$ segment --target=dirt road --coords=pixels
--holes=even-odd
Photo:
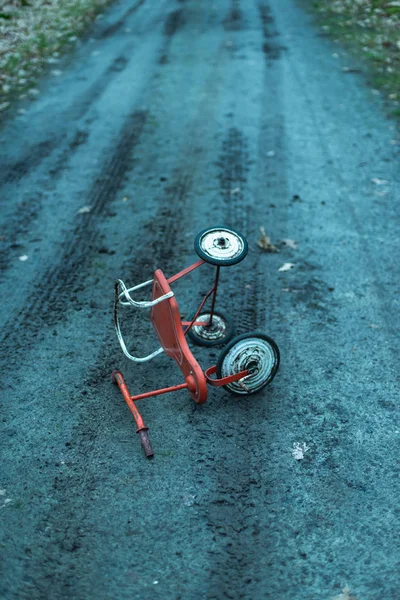
[[[40,98],[2,126],[0,133],[2,277],[0,287],[3,382],[0,505],[2,524],[0,595],[1,600],[145,600],[232,599],[327,600],[345,593],[360,600],[398,599],[398,442],[399,236],[399,136],[361,75],[342,70],[352,65],[340,49],[323,37],[294,0],[253,0],[122,2],[112,7],[85,42],[42,84]],[[260,328],[278,341],[282,366],[272,385],[253,398],[239,400],[220,390],[211,390],[207,404],[197,407],[184,392],[144,401],[142,408],[156,455],[151,462],[143,457],[130,413],[109,375],[119,367],[135,392],[180,382],[180,373],[166,356],[140,367],[124,359],[112,325],[113,281],[119,276],[131,286],[149,279],[157,266],[170,275],[194,261],[193,238],[204,227],[222,223],[239,228],[249,239],[249,255],[243,263],[222,272],[220,305],[234,317],[238,333]],[[206,268],[175,288],[183,314],[188,316],[210,285],[213,271]],[[132,314],[130,341],[142,355],[158,347],[146,314]],[[281,253],[266,254],[256,244],[263,225]],[[213,363],[219,350],[195,349],[203,367]],[[285,262],[295,265],[289,271],[278,271]]]

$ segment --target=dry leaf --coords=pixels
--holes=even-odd
[[[78,210],[77,213],[78,214],[82,214],[89,213],[91,210],[91,206],[84,206]]]
[[[351,590],[347,584],[343,589],[341,594],[338,595],[331,599],[334,600],[357,600],[357,596],[350,595]]]
[[[264,227],[260,227],[260,230],[261,236],[257,243],[260,248],[267,252],[275,253],[280,252],[278,248],[272,244],[270,238],[266,235]]]
[[[293,442],[292,452],[292,456],[297,460],[301,460],[303,459],[305,454],[310,448],[303,442],[304,443],[295,442],[294,444]]]
[[[282,242],[284,245],[292,249],[297,249],[298,247],[297,243],[295,240],[289,239],[283,239]]]
[[[291,263],[284,263],[278,270],[279,272],[283,272],[291,270],[293,267],[294,269],[295,264]]]

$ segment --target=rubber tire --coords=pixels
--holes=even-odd
[[[216,227],[207,228],[199,232],[195,239],[194,243],[194,247],[195,251],[201,259],[208,263],[219,266],[231,266],[237,264],[243,260],[247,256],[248,250],[248,244],[246,239],[241,233],[234,229],[224,226],[214,226]],[[203,236],[208,232],[212,232],[214,230],[225,230],[234,234],[241,238],[244,247],[241,253],[237,256],[231,259],[225,260],[211,257],[206,253],[202,249],[200,245],[200,241]]]
[[[253,332],[245,333],[234,337],[231,341],[221,352],[218,358],[216,368],[216,374],[218,378],[223,378],[222,369],[223,363],[225,358],[232,348],[240,341],[247,338],[260,338],[268,342],[273,349],[276,359],[276,361],[271,371],[270,375],[263,385],[256,390],[248,392],[237,392],[229,387],[231,384],[224,385],[223,387],[232,394],[241,397],[252,394],[257,393],[271,383],[275,376],[279,368],[280,360],[280,354],[278,346],[274,340],[262,332],[255,331]]]
[[[227,326],[227,331],[226,335],[222,338],[217,340],[206,340],[197,335],[193,328],[190,329],[187,335],[193,343],[200,346],[211,347],[219,345],[223,345],[229,342],[232,338],[234,334],[234,327],[232,321],[227,316],[224,312],[215,310],[214,314],[221,317],[226,322]],[[199,317],[203,314],[207,314],[207,311],[205,311],[200,313]],[[192,317],[190,320],[194,319]]]

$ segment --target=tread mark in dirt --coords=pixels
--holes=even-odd
[[[263,445],[258,425],[260,408],[250,412],[247,407],[249,400],[241,399],[228,419],[218,424],[207,423],[207,428],[218,427],[219,435],[234,439],[235,459],[228,456],[223,461],[214,461],[215,449],[210,446],[208,433],[202,434],[202,425],[197,423],[200,462],[206,462],[213,473],[213,496],[204,516],[214,535],[215,547],[209,551],[211,564],[207,593],[208,598],[230,598],[226,590],[235,589],[237,597],[252,597],[249,591],[253,574],[258,564],[256,536],[259,531],[259,517],[253,501],[260,488],[258,469],[258,454],[257,447]],[[228,130],[224,139],[218,164],[219,172],[220,192],[225,209],[226,224],[238,229],[246,235],[253,225],[252,213],[254,198],[246,193],[248,173],[250,166],[250,155],[248,141],[239,129],[232,126]],[[249,251],[245,266],[237,265],[237,274],[229,279],[229,300],[235,309],[237,333],[263,328],[264,300],[262,296],[263,280],[258,253],[249,239]],[[232,400],[230,395],[227,408]],[[239,504],[241,511],[235,510]]]
[[[280,59],[282,52],[288,49],[284,46],[277,43],[272,40],[280,35],[275,26],[275,22],[270,9],[266,4],[259,4],[259,12],[262,25],[263,37],[264,40],[263,45],[263,50],[268,67],[271,63],[271,62]]]
[[[167,18],[164,25],[164,34],[168,37],[172,37],[176,34],[178,30],[182,28],[184,24],[183,13],[182,7],[168,14]]]
[[[48,157],[59,144],[63,137],[63,136],[58,135],[30,147],[23,158],[12,164],[3,164],[2,169],[2,173],[0,179],[0,185],[12,183],[20,181],[24,177],[33,169],[40,165],[43,160]]]
[[[165,65],[169,63],[169,53],[171,42],[173,37],[179,29],[183,27],[184,23],[183,11],[183,7],[182,7],[168,14],[166,20],[164,24],[164,33],[166,40],[161,50],[158,62],[159,65]]]
[[[224,29],[227,31],[239,31],[244,29],[243,15],[240,6],[240,0],[231,0],[231,7],[230,11],[228,15],[224,21]]]
[[[39,166],[46,159],[53,154],[56,149],[65,142],[65,138],[68,134],[68,129],[72,121],[82,118],[93,104],[95,100],[99,97],[111,82],[113,74],[121,71],[125,68],[129,61],[125,56],[118,56],[106,69],[100,77],[84,92],[80,98],[75,100],[72,106],[68,108],[60,116],[61,122],[68,123],[68,127],[63,132],[30,147],[23,157],[23,158],[14,163],[2,165],[2,172],[0,176],[0,185],[10,184],[18,182]],[[75,140],[77,135],[79,135],[79,130],[69,145],[70,150],[74,150],[76,146],[82,144],[84,140],[81,140],[78,145]],[[69,154],[64,152],[61,160],[56,161],[60,166],[65,165]],[[57,167],[57,173],[62,169]],[[53,178],[55,173],[50,172]],[[130,46],[125,49],[130,50]]]
[[[118,56],[113,62],[109,68],[108,71],[114,71],[118,72],[123,71],[127,64],[128,64],[128,60],[127,58],[123,56]]]
[[[222,151],[218,164],[220,171],[219,176],[221,195],[225,206],[226,224],[232,226],[245,234],[249,229],[253,200],[246,195],[247,174],[250,160],[247,141],[239,129],[231,126],[222,145]],[[237,332],[239,333],[260,328],[264,321],[264,315],[265,307],[261,297],[262,277],[258,267],[259,253],[252,251],[252,246],[250,241],[250,251],[246,259],[246,266],[238,265],[239,277],[231,278],[229,285],[229,293],[231,300],[240,294],[244,301],[239,312],[240,316],[236,320]]]
[[[101,176],[97,179],[87,200],[88,205],[92,206],[91,212],[80,216],[78,223],[68,236],[63,245],[64,250],[59,261],[45,272],[33,291],[31,303],[24,307],[18,316],[4,327],[5,333],[3,340],[7,343],[11,355],[21,347],[16,333],[20,326],[24,331],[24,347],[29,346],[37,335],[43,321],[49,326],[65,319],[65,303],[74,300],[74,307],[79,306],[79,301],[75,296],[83,286],[79,277],[96,243],[98,232],[96,225],[96,217],[102,216],[108,204],[114,197],[132,163],[132,151],[139,141],[147,116],[146,111],[139,111],[132,114],[121,131],[118,144],[111,157],[101,169]]]
[[[124,24],[127,18],[134,12],[144,4],[145,0],[139,0],[134,6],[130,7],[118,21],[99,32],[95,39],[103,39],[109,37],[119,30]]]
[[[152,254],[153,269],[161,265],[165,272],[176,270],[178,257],[187,250],[187,240],[181,234],[182,223],[176,217],[177,207],[184,212],[192,184],[193,168],[189,164],[188,171],[178,169],[172,177],[173,182],[166,190],[162,197],[156,214],[141,231],[141,244],[148,249],[153,248],[152,252],[140,254],[135,260],[133,267],[131,257],[134,252],[126,252],[127,256],[121,266],[123,277],[136,282],[150,278],[148,254]],[[70,576],[67,570],[54,569],[52,565],[53,557],[59,555],[60,551],[68,562],[68,553],[79,552],[82,547],[87,552],[86,536],[90,536],[90,527],[82,517],[76,525],[75,507],[73,502],[59,502],[56,509],[52,509],[51,513],[46,515],[43,522],[47,526],[52,523],[53,539],[49,540],[38,554],[41,558],[40,575],[53,592],[57,590],[66,591],[70,583]],[[90,393],[91,387],[98,388],[99,382],[112,390],[109,374],[115,365],[117,344],[102,343],[99,356],[95,364],[89,370],[89,374],[82,387],[89,391],[85,398],[87,412],[82,410],[70,441],[71,446],[82,455],[91,456],[95,453],[96,440],[105,420],[109,419],[112,411],[112,400],[107,407],[98,407],[96,400],[97,394],[92,398]],[[85,499],[85,505],[89,504],[98,485],[98,471],[91,471],[89,462],[88,467],[83,474],[81,466],[55,478],[54,486],[60,498],[66,499],[70,498],[68,491],[72,488],[78,490],[80,497]],[[113,328],[105,326],[104,339],[108,342],[110,334],[114,335]],[[137,335],[140,339],[142,327],[146,327],[141,319],[137,319]],[[97,418],[88,418],[93,412],[95,403]],[[109,297],[112,299],[112,289]]]

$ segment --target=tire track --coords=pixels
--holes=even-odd
[[[53,178],[58,175],[64,164],[64,167],[71,154],[77,146],[83,143],[82,139],[78,141],[81,134],[79,128],[73,135],[69,134],[70,123],[82,119],[95,102],[112,82],[115,76],[129,64],[128,57],[132,51],[133,44],[131,41],[124,49],[123,53],[114,59],[98,79],[85,90],[78,99],[74,99],[74,102],[59,115],[60,122],[65,124],[58,133],[49,137],[49,138],[31,146],[25,151],[23,157],[15,162],[3,162],[0,178],[0,185],[14,184],[19,182],[44,163],[60,146],[64,146],[63,154],[56,159],[56,167],[49,166],[49,173]]]
[[[184,13],[183,11],[184,7],[182,6],[168,14],[166,21],[164,23],[163,31],[165,39],[165,43],[160,53],[160,56],[158,62],[159,65],[165,65],[169,63],[169,55],[171,43],[173,38],[180,29],[184,26],[185,22]]]
[[[219,171],[220,192],[227,217],[227,223],[241,231],[245,234],[249,231],[251,215],[253,210],[253,201],[246,192],[247,177],[250,167],[249,145],[247,140],[238,128],[232,126],[228,129],[225,139],[222,144],[221,155],[218,163]],[[240,319],[237,319],[238,325],[238,333],[257,329],[263,321],[265,309],[264,304],[261,300],[261,293],[260,284],[262,280],[262,276],[259,265],[259,252],[253,249],[250,243],[249,253],[246,259],[246,268],[238,268],[239,280],[231,278],[229,284],[229,295],[232,300],[237,294],[237,290],[241,292],[243,301],[240,308]]]
[[[73,302],[75,308],[82,306],[78,293],[83,289],[83,272],[96,248],[99,237],[99,220],[107,214],[108,206],[112,201],[132,164],[132,154],[139,141],[147,116],[146,111],[135,111],[129,118],[120,132],[118,144],[111,154],[111,158],[105,162],[87,200],[92,209],[89,213],[82,215],[76,225],[68,234],[62,245],[63,249],[57,262],[48,268],[34,287],[31,298],[17,317],[9,321],[4,327],[2,340],[9,363],[15,361],[20,350],[29,348],[35,341],[42,327],[49,327],[67,318],[65,305]],[[20,337],[19,330],[24,332],[22,341]]]
[[[226,598],[246,597],[246,589],[252,582],[253,564],[257,562],[253,541],[259,530],[259,520],[253,498],[261,487],[261,477],[258,466],[259,454],[257,448],[262,446],[263,436],[259,431],[256,411],[250,414],[247,406],[248,400],[232,401],[232,397],[226,392],[222,408],[226,417],[222,423],[213,415],[205,430],[200,432],[201,453],[200,464],[206,464],[213,473],[214,485],[207,512],[203,516],[212,532],[215,548],[208,551],[210,567],[207,597],[211,600]],[[222,143],[218,163],[220,192],[227,224],[242,231],[245,236],[250,229],[253,199],[248,192],[248,176],[252,160],[248,140],[237,126],[229,125]],[[259,264],[259,254],[250,246],[245,268],[237,267],[237,272],[228,284],[230,304],[237,310],[237,333],[258,329],[265,309],[261,300],[262,276]],[[209,430],[216,430],[225,442],[219,453],[219,461],[215,461],[215,451],[210,445]]]
[[[282,52],[287,50],[286,47],[278,43],[276,39],[280,35],[275,26],[275,22],[270,7],[264,3],[260,3],[258,7],[261,22],[264,41],[262,47],[267,66],[271,66],[271,63],[280,59]]]
[[[26,151],[21,159],[13,163],[7,163],[5,160],[2,165],[0,179],[0,185],[3,185],[18,182],[41,164],[46,158],[50,156],[59,145],[63,138],[63,135],[57,134],[45,140],[33,145]]]
[[[259,577],[259,568],[263,545],[261,508],[264,503],[265,486],[263,468],[266,439],[266,430],[263,424],[268,414],[268,406],[263,393],[259,398],[237,400],[227,395],[223,401],[223,409],[229,417],[221,423],[216,420],[208,425],[211,430],[216,429],[224,442],[219,462],[215,460],[204,432],[204,461],[215,473],[215,489],[208,512],[203,515],[214,535],[215,549],[209,549],[211,569],[207,591],[207,598],[218,600],[225,598],[253,598]],[[268,177],[268,166],[264,166],[266,148],[276,135],[269,140],[273,117],[261,114],[259,146],[253,147],[240,127],[233,124],[234,114],[228,115],[230,121],[223,140],[218,165],[219,173],[220,195],[224,206],[227,224],[237,228],[247,236],[253,233],[255,222],[254,214],[260,215],[258,193],[250,192],[249,177],[254,177],[257,171]],[[259,249],[250,241],[245,266],[238,265],[236,276],[231,278],[229,288],[229,300],[237,311],[237,333],[264,329],[268,304],[265,298],[265,268]],[[259,13],[264,44],[263,51],[269,62],[278,55],[270,52],[272,32],[271,28],[272,16],[265,7]],[[271,85],[271,78],[276,77],[274,72],[265,82],[266,86]],[[257,169],[252,166],[254,162],[258,165]]]
[[[182,7],[170,12],[164,24],[164,34],[167,38],[171,38],[176,35],[177,32],[183,27],[184,23],[183,11],[183,7]]]
[[[231,0],[231,6],[230,11],[223,23],[225,31],[239,31],[243,29],[245,25],[242,11],[240,7],[240,0]]]
[[[95,37],[97,39],[105,39],[111,36],[120,30],[125,24],[127,19],[135,12],[144,4],[146,0],[138,0],[138,2],[129,8],[120,19],[111,25],[100,31]]]
[[[48,535],[46,544],[41,550],[41,571],[42,582],[35,581],[35,585],[42,591],[43,597],[46,589],[50,589],[59,597],[76,597],[68,569],[69,557],[80,552],[87,553],[89,548],[86,538],[90,537],[92,530],[90,523],[85,517],[101,483],[101,470],[93,469],[90,465],[83,471],[80,463],[75,469],[73,460],[68,473],[61,474],[55,478],[53,487],[55,495],[63,499],[51,513],[46,515],[43,524],[53,533]],[[156,215],[144,227],[141,236],[141,245],[152,250],[151,264],[156,268],[162,265],[165,272],[175,267],[180,254],[187,250],[187,241],[180,236],[181,226],[180,221],[175,218],[177,208],[184,210],[189,197],[189,192],[193,182],[193,170],[189,164],[187,168],[177,169],[169,186],[162,197]],[[98,438],[106,422],[113,418],[112,400],[108,406],[97,406],[97,397],[103,387],[108,388],[110,397],[114,390],[108,373],[116,366],[115,355],[116,344],[103,343],[95,364],[88,368],[89,374],[80,387],[84,390],[84,400],[87,408],[81,414],[74,428],[69,445],[74,454],[91,457],[91,463],[97,465],[101,459]],[[146,253],[142,253],[135,259],[134,267],[128,251],[128,256],[121,265],[121,273],[126,280],[141,281],[149,278],[149,259]],[[75,500],[71,495],[71,489],[75,489],[80,505],[87,507],[78,522],[75,515]],[[148,330],[142,319],[136,319],[136,335],[139,339]],[[25,582],[35,573],[36,567],[30,569]],[[103,336],[115,335],[110,326]],[[90,414],[95,414],[96,418],[90,418]],[[71,500],[66,504],[65,499]]]
[[[87,553],[90,546],[91,532],[90,521],[87,517],[98,488],[101,484],[101,471],[91,466],[100,464],[103,448],[98,441],[100,433],[104,428],[104,423],[115,418],[112,402],[98,407],[98,396],[106,397],[112,395],[114,391],[109,378],[110,371],[117,366],[115,359],[117,343],[108,343],[110,334],[115,338],[110,317],[110,323],[98,344],[99,353],[95,362],[88,366],[88,376],[79,386],[84,389],[84,400],[85,404],[74,427],[69,445],[77,455],[90,457],[90,462],[83,471],[82,465],[73,461],[69,473],[57,477],[54,483],[55,494],[63,500],[43,521],[52,531],[41,550],[42,559],[40,568],[42,589],[49,589],[60,597],[73,595],[74,586],[71,582],[68,569],[69,564],[76,560],[76,553]],[[140,229],[140,246],[147,251],[137,253],[125,248],[125,259],[120,266],[120,275],[127,281],[137,282],[150,279],[152,270],[161,266],[166,273],[177,268],[179,257],[187,254],[187,239],[182,233],[182,221],[176,216],[183,213],[189,215],[196,212],[187,210],[192,199],[191,193],[200,161],[198,148],[193,146],[192,140],[197,138],[204,129],[205,113],[199,109],[197,117],[185,133],[185,143],[169,184],[160,195],[155,215]],[[93,224],[93,217],[97,214],[101,216],[108,207],[104,200],[111,190],[105,189],[98,198],[95,207],[85,218]],[[148,332],[147,323],[138,317],[135,322],[135,335],[139,338]],[[76,490],[80,506],[86,506],[78,524],[75,514],[76,506],[75,497],[71,496],[71,489]],[[142,117],[138,124],[139,133],[154,135],[151,126],[147,129]],[[82,251],[75,252],[72,248],[68,257],[69,263],[80,259]],[[26,576],[26,580],[34,578],[37,567],[33,563]],[[64,273],[62,279],[73,280],[76,268]],[[72,239],[77,239],[88,230],[87,226],[82,230],[75,230]],[[149,371],[150,386],[152,380],[156,381],[159,374],[157,370],[153,374]],[[114,176],[111,168],[107,168],[107,181]],[[130,141],[131,152],[137,150],[137,144]],[[52,294],[51,303],[56,302],[57,290]],[[185,222],[189,227],[191,219],[187,217]],[[110,306],[112,299],[112,290],[110,290]],[[53,558],[63,556],[62,561]],[[79,585],[75,597],[79,596]],[[131,255],[136,255],[133,263]],[[151,407],[148,413],[151,418]],[[131,123],[124,129],[129,129]]]

